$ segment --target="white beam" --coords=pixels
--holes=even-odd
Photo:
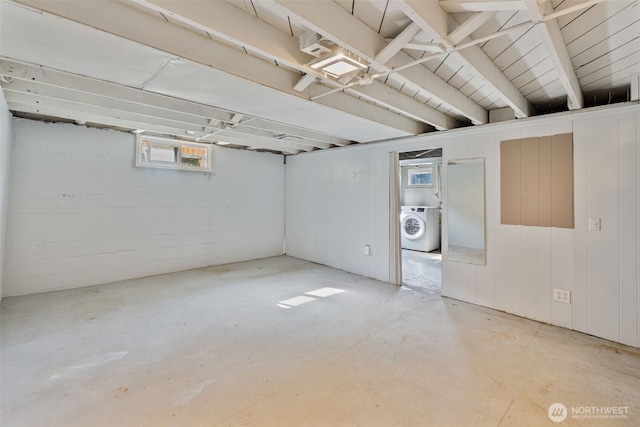
[[[640,99],[640,75],[636,76],[631,77],[630,92],[630,101],[639,101]]]
[[[455,45],[456,45],[485,23],[494,16],[496,12],[492,11],[488,11],[475,14],[460,25],[448,35],[448,39]]]
[[[353,96],[342,92],[338,92],[330,96],[325,97],[320,100],[324,105],[332,107],[342,106],[344,108],[354,107],[363,103]],[[402,128],[406,130],[406,136],[421,134],[428,130],[425,124],[396,114],[394,118],[394,126],[398,129]],[[370,115],[375,118],[376,114],[380,116],[378,119],[382,124],[387,118],[386,109],[371,103],[365,102],[366,107],[359,108],[367,108]],[[318,86],[311,88],[311,96],[319,94],[326,90]],[[380,140],[387,139],[381,136]]]
[[[310,98],[309,93],[317,84],[313,84],[302,94],[292,88],[299,76],[298,72],[277,66],[273,63],[207,38],[182,26],[168,22],[158,14],[156,16],[118,1],[75,2],[61,1],[20,0],[25,4],[101,30],[123,38],[170,54],[244,80],[258,84],[263,92],[268,88],[305,100]],[[336,110],[346,114],[345,120],[354,120],[352,128],[334,126],[334,122],[328,126],[320,120],[314,122],[309,128],[324,132],[327,127],[340,130],[337,134],[343,136],[350,132],[349,139],[358,140],[352,130],[367,127],[370,134],[372,129],[377,128],[380,134],[389,137],[395,137],[412,135],[414,129],[419,128],[415,123],[409,125],[406,119],[391,111],[380,109],[374,110],[365,102],[349,96],[354,99],[348,105],[334,102],[328,103],[323,100],[317,103],[330,108],[333,112],[327,108],[308,106],[304,111],[318,110],[318,115],[327,112],[331,117]],[[283,118],[282,109],[275,109],[262,118],[286,122],[292,115]],[[299,116],[303,119],[288,124],[310,123],[307,117]],[[237,111],[255,116],[250,108],[245,112],[233,107]]]
[[[36,104],[26,99],[19,100],[7,99],[7,103],[10,110],[34,114],[51,116],[66,119],[70,119],[82,123],[93,123],[130,129],[142,129],[149,132],[157,134],[177,136],[191,139],[206,135],[200,132],[196,132],[193,134],[188,134],[182,129],[173,128],[168,126],[151,124],[144,122],[137,122],[134,120],[116,117],[105,118],[105,116],[97,115],[86,111],[64,110],[57,106],[53,107]],[[260,141],[256,141],[229,137],[229,142],[247,147],[254,146],[259,148],[282,152],[284,154],[297,154],[300,150],[289,148],[289,144],[271,143]],[[15,95],[10,95],[11,99]]]
[[[155,129],[175,135],[195,135],[202,134],[204,129],[202,126],[182,124],[129,112],[121,111],[111,108],[93,105],[89,105],[73,101],[46,97],[38,94],[16,92],[5,89],[7,102],[33,107],[43,114],[56,116],[56,114],[46,113],[42,111],[63,111],[77,119],[79,116],[81,121],[87,122],[91,121],[97,123],[136,123],[136,128],[148,130]],[[285,141],[240,132],[224,131],[224,138],[235,143],[241,143],[248,146],[260,146],[261,148],[280,149],[287,151],[310,151],[313,147],[295,142]],[[86,119],[86,115],[90,115],[92,119]]]
[[[387,63],[391,58],[395,55],[418,35],[421,31],[420,27],[413,23],[412,23],[404,29],[398,36],[386,45],[375,57],[376,62],[383,64]]]
[[[409,62],[414,59],[403,51],[398,52],[388,64],[380,64],[375,58],[387,45],[384,37],[345,10],[335,2],[329,1],[314,1],[306,2],[294,0],[279,0],[275,2],[268,0],[260,0],[260,4],[267,8],[276,9],[277,13],[284,13],[297,22],[313,31],[321,34],[334,42],[368,61],[376,71],[383,73],[391,73],[394,66]],[[412,70],[405,70],[392,74],[413,90],[422,92],[439,100],[461,114],[469,118],[475,123],[488,123],[488,112],[425,67],[420,67],[419,72]]]
[[[300,50],[298,40],[274,28],[265,22],[243,12],[238,8],[226,2],[218,1],[210,2],[198,1],[194,2],[190,1],[133,0],[137,4],[167,15],[176,20],[208,33],[230,43],[240,43],[248,50],[278,62],[283,65],[307,73],[298,82],[293,85],[293,90],[297,92],[303,92],[317,79],[329,85],[338,86],[332,79],[326,77],[321,73],[305,65],[313,58]],[[427,105],[423,105],[422,110],[428,110],[423,114],[413,115],[414,119],[434,125],[430,120],[436,115],[438,124],[446,121],[444,114],[433,109]],[[406,104],[408,96],[397,91],[393,98],[385,100],[391,107],[393,111],[402,113],[402,105]],[[359,88],[355,87],[350,91],[358,96]]]
[[[345,146],[350,144],[350,141],[345,139],[339,138],[329,135],[323,134],[305,129],[280,123],[271,122],[260,119],[255,119],[240,124],[239,126],[243,127],[267,130],[276,133],[283,133],[288,135],[297,136],[307,140],[315,141],[319,143],[341,146]]]
[[[145,92],[141,90],[128,88],[82,76],[75,76],[41,67],[0,59],[0,74],[12,77],[12,82],[3,84],[3,88],[13,102],[40,107],[59,108],[69,114],[81,112],[92,114],[92,121],[99,123],[111,123],[112,118],[122,119],[136,124],[138,128],[170,129],[175,135],[184,136],[186,131],[201,134],[207,132],[211,122],[235,123],[237,127],[229,130],[232,134],[237,133],[240,138],[250,134],[262,137],[275,133],[285,133],[292,128],[271,124],[269,133],[248,132],[244,130],[240,130],[242,115],[216,112],[220,115],[217,120],[203,114],[216,110],[188,102],[174,99],[169,97]],[[302,150],[308,147],[329,148],[331,143],[313,140],[305,141],[296,141],[297,149]],[[273,143],[280,142],[275,138],[271,138]],[[314,135],[310,130],[305,135]],[[154,102],[162,106],[149,105]],[[187,114],[183,110],[192,111]],[[122,122],[116,125],[122,127]],[[261,123],[268,123],[262,119]]]
[[[0,57],[0,74],[10,76],[16,79],[88,93],[125,101],[142,106],[152,107],[167,112],[177,112],[198,117],[205,117],[225,122],[231,121],[232,113],[214,107],[175,98],[96,79],[56,70],[46,67]],[[159,112],[155,114],[163,114]]]
[[[368,97],[369,100],[374,101],[386,107],[392,108],[386,100],[396,100],[395,96],[396,90],[381,83],[375,82],[372,84],[365,86],[359,88],[359,93],[364,96]],[[425,104],[410,97],[406,97],[405,103],[401,106],[403,113],[413,118],[422,117],[429,112],[425,108]],[[434,114],[429,118],[429,122],[438,130],[452,129],[456,127],[457,123],[454,118],[440,114]]]
[[[444,0],[439,2],[441,8],[447,12],[461,12],[506,11],[511,11],[524,10],[525,7],[521,0]]]
[[[583,108],[584,104],[582,92],[568,52],[558,25],[557,20],[553,19],[544,21],[544,14],[553,12],[550,2],[545,2],[539,6],[537,0],[525,0],[524,2],[533,22],[538,24],[535,28],[552,62],[560,80],[567,93],[568,99],[568,107],[572,110]]]
[[[282,132],[276,132],[249,126],[252,120],[249,120],[246,125],[240,124],[234,127],[228,126],[217,133],[220,135],[229,135],[239,137],[239,138],[244,137],[248,138],[255,137],[267,138],[273,142],[277,141],[290,142],[294,144],[305,151],[318,148],[323,149],[330,148],[332,144],[317,141],[307,140],[301,137]],[[279,137],[275,135],[283,135],[283,137]]]
[[[450,52],[452,55],[456,55],[463,63],[467,67],[474,72],[506,103],[515,111],[518,118],[528,117],[533,114],[534,109],[526,99],[484,52],[480,47],[473,45],[463,50]],[[448,23],[449,15],[439,6],[437,2],[412,0],[402,0],[399,5],[406,14],[425,31],[435,33],[441,37],[442,41],[449,49],[453,49],[453,44],[448,37]]]
[[[314,83],[317,77],[316,75],[310,73],[306,73],[293,87],[293,89],[298,92],[303,92],[313,83]]]
[[[423,51],[431,53],[444,53],[445,50],[442,44],[438,43],[429,43],[415,42],[406,43],[405,48]]]

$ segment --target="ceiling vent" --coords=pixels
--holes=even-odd
[[[300,36],[299,43],[300,41],[300,49],[304,52],[317,58],[321,56],[331,52],[331,49],[324,44],[323,45],[323,40],[321,35],[314,32],[306,32]]]

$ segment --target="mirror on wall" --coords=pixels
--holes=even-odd
[[[486,261],[485,252],[485,185],[484,158],[450,160],[447,164],[447,201],[448,260],[481,265],[485,265]]]

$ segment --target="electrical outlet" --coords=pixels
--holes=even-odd
[[[556,301],[564,303],[571,304],[571,292],[566,290],[554,289],[554,301]]]
[[[365,245],[364,248],[364,255],[370,255],[371,251],[371,249],[370,245]]]

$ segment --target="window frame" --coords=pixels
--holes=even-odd
[[[143,135],[138,134],[136,138],[135,163],[135,167],[179,170],[212,173],[212,145],[183,140]],[[175,154],[175,161],[167,161],[158,159],[152,160],[151,158],[153,145],[159,148],[170,148],[174,150]],[[206,165],[202,166],[191,165],[183,163],[182,158],[205,159]],[[185,154],[184,151],[193,148],[196,152],[204,152],[203,156],[197,155]]]
[[[411,168],[408,169],[407,187],[434,187],[435,185],[434,181],[433,166],[429,165],[430,166],[423,166]],[[413,183],[411,178],[415,175],[422,175],[427,173],[431,175],[431,183],[426,184],[424,183]]]

